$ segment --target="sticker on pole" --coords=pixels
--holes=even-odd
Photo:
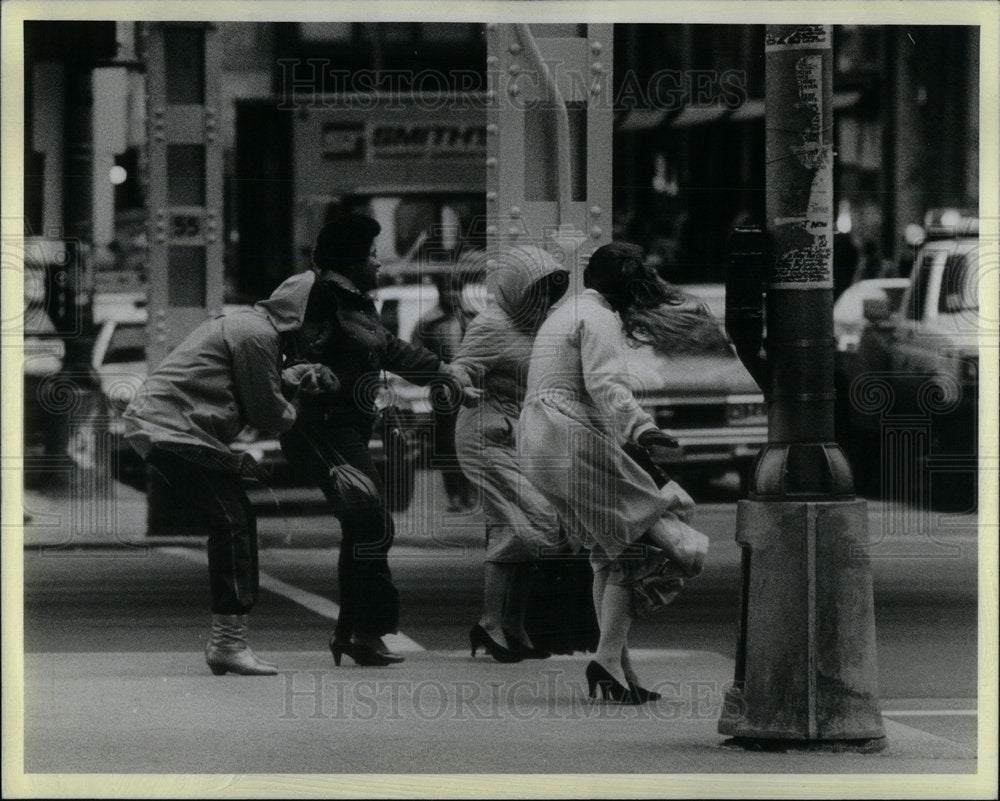
[[[799,288],[832,287],[832,164],[833,152],[826,127],[823,103],[823,56],[818,54],[803,54],[794,58],[794,80],[781,101],[790,105],[791,114],[783,119],[796,121],[795,132],[786,132],[785,147],[800,176],[809,182],[807,195],[776,182],[776,186],[783,187],[782,202],[777,205],[783,212],[772,221],[778,243],[770,283],[772,287]]]
[[[832,45],[828,27],[824,25],[804,25],[788,28],[781,26],[778,31],[769,26],[765,40],[765,52],[799,49],[830,48]]]

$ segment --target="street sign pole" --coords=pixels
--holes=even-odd
[[[766,272],[766,369],[757,372],[765,377],[770,438],[756,461],[748,500],[739,501],[736,539],[744,550],[740,646],[734,686],[727,695],[718,731],[742,740],[845,741],[881,742],[884,732],[878,704],[872,579],[867,553],[867,511],[865,501],[855,498],[850,465],[834,438],[834,365],[832,253],[833,237],[831,27],[815,25],[775,25],[766,31],[766,207],[771,256]]]

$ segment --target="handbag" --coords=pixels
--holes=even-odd
[[[350,464],[335,449],[329,448],[328,454],[333,463],[329,470],[327,487],[329,500],[339,508],[366,507],[380,503],[380,493],[374,481],[364,472]]]
[[[708,537],[690,526],[685,522],[674,512],[669,512],[661,518],[669,542],[665,550],[666,554],[682,573],[686,577],[691,578],[702,572],[704,560],[707,554],[709,541]]]
[[[694,502],[690,495],[676,482],[671,479],[655,464],[644,449],[631,443],[624,445],[625,452],[646,471],[656,484],[661,495],[670,501],[669,513],[662,517],[669,539],[669,547],[666,554],[683,575],[690,578],[699,574],[702,570],[709,543],[708,537],[690,526],[694,511]]]

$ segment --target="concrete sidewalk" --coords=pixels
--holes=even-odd
[[[463,652],[410,654],[403,665],[386,668],[334,667],[329,652],[260,652],[282,669],[278,677],[212,677],[200,653],[30,653],[25,655],[25,771],[43,773],[580,773],[681,774],[834,773],[838,774],[969,773],[977,770],[974,748],[886,719],[887,748],[879,753],[751,752],[729,746],[716,730],[723,694],[732,674],[732,660],[709,652],[649,651],[635,654],[640,677],[663,694],[663,700],[634,708],[589,701],[584,676],[586,655],[504,665]]]

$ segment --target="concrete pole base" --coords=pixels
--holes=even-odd
[[[799,740],[776,740],[745,738],[732,738],[722,743],[722,747],[752,752],[783,753],[848,753],[871,754],[879,753],[885,750],[888,744],[885,737],[860,740],[839,740],[821,741]]]
[[[727,695],[717,731],[743,741],[876,741],[885,737],[877,695],[877,669],[872,578],[867,550],[867,509],[864,500],[779,502],[743,500],[739,502],[736,539],[745,550],[749,563],[744,573],[744,643],[737,667],[737,681]]]

